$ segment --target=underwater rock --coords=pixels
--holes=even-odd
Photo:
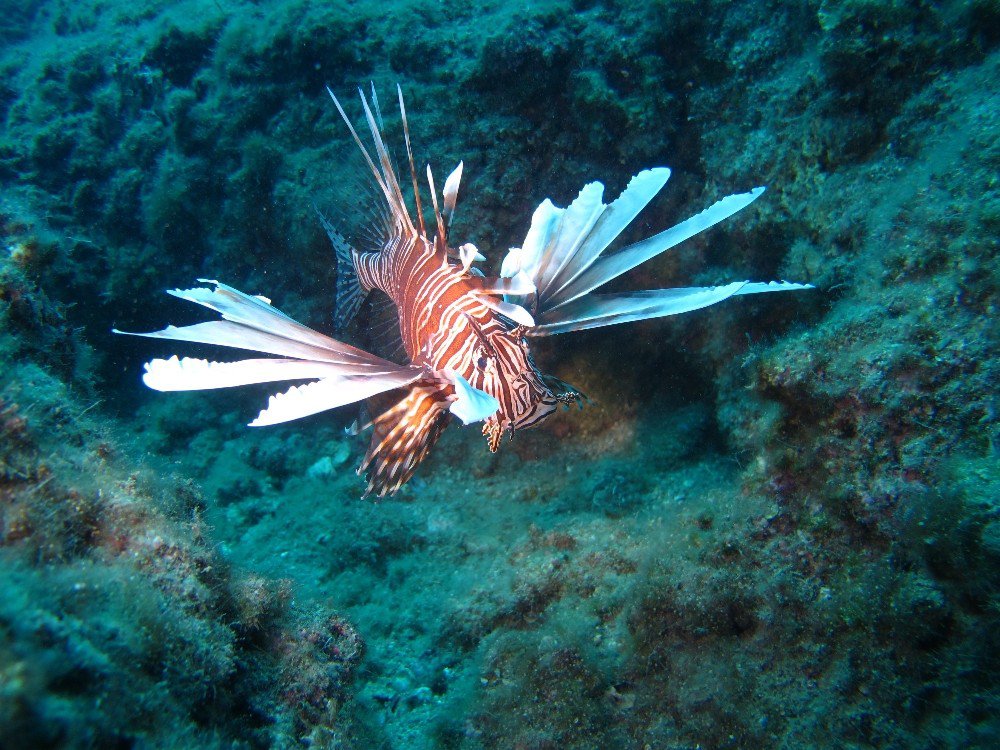
[[[331,453],[321,457],[307,469],[306,475],[313,478],[321,478],[334,476],[349,459],[351,454],[350,446],[345,442],[338,442],[331,445]]]
[[[292,606],[290,584],[236,571],[220,553],[204,521],[205,501],[194,483],[136,459],[134,446],[122,439],[120,429],[98,410],[99,402],[80,402],[85,389],[28,347],[32,338],[23,335],[21,348],[6,345],[13,330],[5,318],[0,345],[0,566],[4,571],[0,609],[0,672],[4,677],[0,700],[0,745],[13,748],[131,744],[151,735],[167,742],[202,746],[221,733],[245,743],[270,745],[288,738],[329,733],[344,723],[336,715],[364,648],[349,622],[322,609],[326,622],[315,627],[316,612],[305,613]],[[18,290],[32,310],[47,302],[27,284]],[[290,696],[301,695],[323,710],[307,710]],[[9,260],[0,258],[0,277],[10,278]],[[81,356],[78,349],[63,347],[62,357]]]
[[[904,648],[910,645],[920,649],[930,649],[941,645],[948,636],[954,624],[954,616],[952,608],[946,600],[941,590],[930,581],[917,574],[909,574],[903,577],[890,605],[895,614],[893,627],[897,642]]]
[[[999,250],[1000,12],[993,0],[946,3],[870,0],[792,3],[556,0],[532,5],[409,3],[81,3],[11,2],[0,17],[0,480],[0,746],[489,747],[796,747],[991,748],[999,744],[997,589],[1000,543],[996,511]],[[248,403],[157,405],[135,389],[134,348],[107,335],[110,327],[172,319],[161,281],[220,275],[288,302],[291,314],[328,332],[336,270],[313,207],[347,217],[358,231],[369,218],[353,185],[352,143],[321,94],[323,84],[344,92],[372,81],[381,94],[403,84],[421,162],[465,163],[468,201],[455,226],[498,262],[545,194],[565,206],[585,180],[600,178],[613,193],[641,167],[670,163],[676,189],[648,209],[650,227],[732,191],[767,184],[753,216],[664,256],[636,285],[711,284],[759,270],[815,283],[819,291],[789,307],[748,299],[725,310],[636,327],[627,340],[597,333],[538,351],[539,362],[598,401],[533,435],[519,433],[499,460],[482,451],[478,435],[446,434],[432,477],[379,506],[358,503],[342,453],[362,448],[340,434],[353,413],[305,424],[297,440],[245,434]],[[388,132],[397,125],[383,95]]]
[[[981,531],[981,541],[984,552],[994,560],[1000,561],[1000,520],[994,519],[984,525]]]

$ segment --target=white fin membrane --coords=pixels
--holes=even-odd
[[[736,282],[722,286],[667,289],[612,295],[592,294],[595,290],[645,262],[740,211],[764,193],[764,187],[723,198],[696,215],[664,231],[608,255],[602,254],[668,181],[670,169],[658,168],[637,173],[617,199],[607,205],[602,202],[603,186],[599,181],[586,185],[570,206],[562,210],[546,199],[537,208],[522,246],[510,249],[501,266],[501,277],[512,278],[524,272],[536,286],[534,297],[513,290],[506,292],[505,303],[522,305],[528,313],[524,321],[533,314],[536,325],[527,331],[528,336],[543,336],[682,313],[705,307],[736,295],[812,288],[810,284]]]
[[[251,425],[258,426],[285,422],[358,401],[373,395],[405,386],[424,376],[422,368],[398,365],[309,329],[272,306],[262,298],[247,295],[231,287],[212,281],[216,287],[169,291],[174,296],[203,305],[220,313],[224,319],[180,327],[169,326],[161,331],[128,334],[146,337],[217,345],[278,355],[281,359],[259,358],[230,362],[216,362],[187,358],[155,359],[146,364],[145,384],[160,391],[204,390],[286,380],[316,380],[271,397],[268,406]]]
[[[401,368],[395,373],[389,373],[378,376],[355,376],[326,378],[307,384],[291,387],[288,391],[270,396],[267,407],[248,425],[253,427],[273,425],[301,418],[359,401],[382,392],[402,387],[417,380],[422,372],[408,372]]]
[[[455,210],[457,201],[457,197],[462,175],[464,162],[459,162],[458,166],[453,171],[446,180],[443,187],[443,216],[447,226],[449,226]]]
[[[219,362],[174,356],[168,359],[153,359],[145,365],[144,383],[152,389],[162,391],[183,391],[216,389],[277,381],[363,375],[376,376],[389,373],[375,373],[368,365],[349,365],[288,359],[257,358],[230,362]]]
[[[813,285],[784,282],[751,282],[743,281],[712,287],[675,288],[643,291],[612,295],[588,295],[546,314],[535,328],[528,332],[532,336],[550,335],[685,313],[713,305],[734,296],[759,293],[810,289]]]
[[[450,408],[451,413],[462,421],[464,425],[485,420],[497,412],[500,407],[499,401],[491,395],[474,387],[463,377],[459,373],[452,372],[448,374],[453,378],[456,394],[456,400],[451,403]]]

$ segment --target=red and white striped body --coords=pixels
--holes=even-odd
[[[522,328],[502,317],[481,299],[482,278],[469,273],[424,237],[414,235],[408,238],[394,237],[377,253],[354,253],[354,267],[363,290],[380,289],[394,302],[397,311],[402,342],[411,364],[439,374],[458,373],[474,387],[496,398],[500,405],[498,412],[487,421],[484,432],[490,436],[491,448],[495,450],[502,433],[534,425],[550,414],[565,395],[552,393],[533,363]]]

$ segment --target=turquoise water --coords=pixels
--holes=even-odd
[[[1000,215],[1000,9],[995,2],[536,2],[526,3],[149,1],[121,2],[0,1],[0,747],[7,748],[791,748],[990,748],[1000,744],[997,680],[1000,547],[996,325]],[[540,368],[576,386],[591,399],[489,452],[478,426],[452,426],[400,494],[373,502],[355,473],[368,439],[344,432],[359,413],[352,406],[276,427],[248,429],[271,389],[161,394],[142,387],[142,363],[176,348],[110,334],[205,319],[162,292],[213,277],[268,298],[295,318],[332,336],[336,266],[317,209],[357,236],[373,218],[356,148],[324,89],[328,84],[357,119],[356,86],[378,90],[392,148],[402,149],[394,85],[402,85],[418,164],[431,163],[439,184],[461,159],[465,174],[451,237],[477,244],[494,272],[546,197],[565,207],[588,181],[601,180],[613,198],[640,169],[670,165],[674,176],[622,241],[644,238],[731,194],[767,185],[753,206],[617,281],[614,291],[780,278],[815,284],[814,292],[743,297],[691,314],[545,339],[533,347]],[[376,309],[343,336],[367,346]]]

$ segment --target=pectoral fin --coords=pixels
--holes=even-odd
[[[763,187],[725,197],[694,216],[666,230],[615,252],[607,252],[610,245],[670,178],[670,169],[658,168],[638,173],[618,198],[608,204],[603,203],[603,186],[597,182],[588,184],[567,208],[558,208],[547,199],[536,209],[528,232],[520,248],[512,248],[503,262],[500,275],[509,279],[524,273],[536,287],[533,296],[518,289],[507,292],[506,303],[525,305],[524,314],[514,320],[527,328],[526,336],[543,336],[676,314],[698,309],[740,294],[807,289],[812,285],[783,282],[758,283],[740,282],[714,287],[664,289],[621,294],[598,294],[594,291],[643,263],[744,209],[764,192]]]
[[[612,295],[589,294],[573,302],[568,303],[546,313],[537,326],[526,333],[531,336],[544,336],[685,313],[713,305],[734,296],[747,294],[808,289],[812,285],[787,282],[750,282],[742,281],[714,287],[676,288],[644,291]]]
[[[470,385],[466,379],[457,373],[451,373],[455,383],[456,399],[451,403],[450,411],[466,425],[484,420],[496,413],[500,407],[499,401],[491,395]]]
[[[246,294],[219,282],[209,281],[215,286],[169,291],[172,295],[207,307],[221,314],[223,319],[181,327],[169,326],[163,330],[129,335],[216,345],[277,355],[282,358],[256,358],[230,362],[212,362],[201,359],[183,358],[155,359],[147,363],[144,381],[151,388],[163,391],[202,390],[278,381],[310,380],[314,382],[294,386],[270,398],[268,405],[250,426],[271,425],[300,418],[368,398],[376,394],[403,387],[425,376],[422,368],[396,364],[312,330],[273,307],[263,298]]]

